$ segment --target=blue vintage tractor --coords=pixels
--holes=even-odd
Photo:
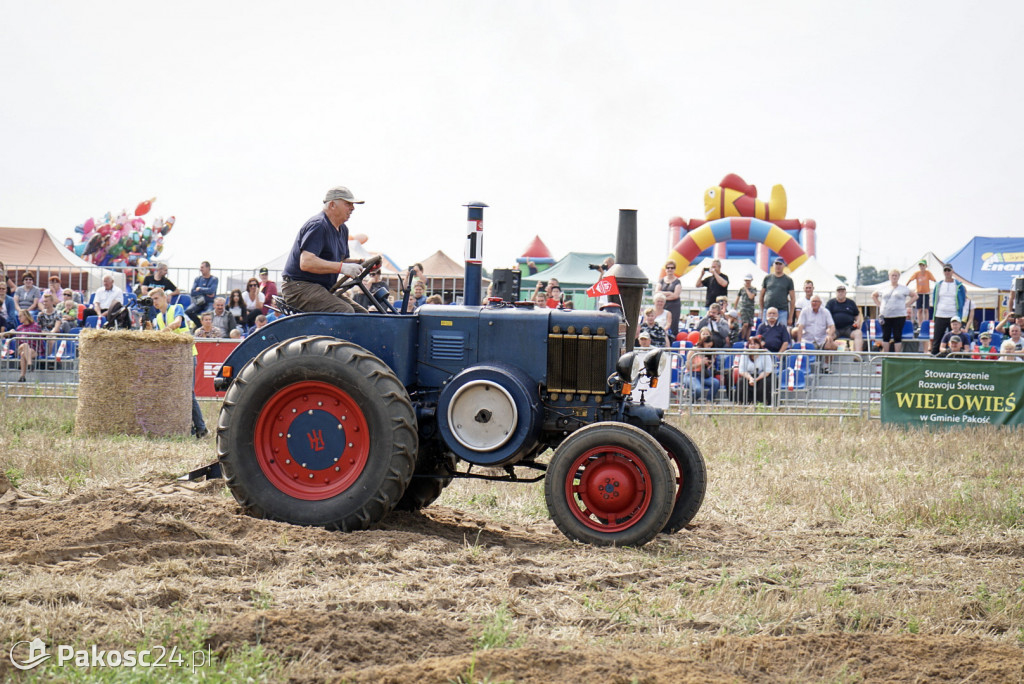
[[[277,320],[241,342],[220,369],[215,387],[227,391],[217,425],[217,456],[231,492],[247,512],[258,517],[348,531],[367,528],[395,509],[416,510],[431,504],[456,476],[515,482],[544,480],[547,506],[556,525],[570,539],[600,545],[643,545],[660,532],[677,532],[698,513],[706,489],[706,469],[700,450],[683,432],[663,421],[663,411],[629,397],[637,382],[658,382],[668,358],[661,350],[626,351],[618,314],[589,311],[557,310],[491,300],[484,306],[423,306],[415,314],[399,315],[386,310],[363,314],[296,313]],[[360,287],[369,268],[348,285]]]

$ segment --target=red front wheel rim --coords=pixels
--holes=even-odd
[[[653,492],[651,476],[645,464],[631,451],[618,447],[598,447],[586,451],[575,459],[568,472],[565,482],[565,493],[571,512],[582,524],[595,531],[611,533],[628,529],[642,519],[649,506]]]
[[[271,484],[283,493],[299,499],[312,501],[329,499],[347,490],[361,475],[368,461],[370,440],[366,419],[362,411],[349,394],[334,386],[323,382],[299,382],[278,390],[264,405],[257,419],[254,434],[254,449],[260,468]]]

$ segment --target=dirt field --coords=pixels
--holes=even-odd
[[[6,653],[14,642],[40,636],[50,644],[132,648],[158,643],[210,649],[216,662],[198,674],[211,680],[418,682],[520,681],[701,682],[1024,681],[1024,543],[1019,456],[1001,458],[1002,476],[985,454],[942,453],[940,438],[883,430],[875,425],[804,429],[795,453],[751,437],[765,432],[762,423],[684,424],[706,452],[711,483],[704,508],[690,528],[637,549],[601,549],[570,544],[547,519],[540,485],[456,483],[424,514],[394,514],[372,531],[342,534],[243,517],[221,482],[176,484],[166,471],[213,449],[188,442],[130,441],[113,445],[123,452],[141,443],[167,453],[113,475],[96,466],[73,484],[34,476],[23,464],[21,486],[0,497],[0,632],[4,645],[0,677],[20,680]],[[32,673],[37,680],[129,681],[127,672],[57,669],[51,664]],[[860,452],[824,472],[831,450],[811,458],[812,444],[828,443],[830,434],[849,445],[861,440]],[[20,454],[52,446],[52,436],[35,439],[28,428],[4,445]],[[1021,432],[970,433],[997,444],[1020,444]],[[190,680],[190,674],[165,670],[131,680]],[[930,453],[896,447],[926,440]]]

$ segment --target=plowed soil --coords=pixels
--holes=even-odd
[[[439,682],[459,681],[582,682],[895,681],[1008,682],[1024,680],[1024,654],[1013,634],[1021,629],[990,613],[971,616],[971,602],[964,599],[964,629],[941,625],[932,630],[887,624],[885,611],[859,629],[835,604],[738,629],[738,617],[713,596],[730,567],[742,562],[782,568],[782,576],[746,572],[738,589],[784,610],[796,589],[783,578],[813,574],[814,567],[837,554],[861,555],[863,550],[844,546],[843,531],[824,526],[738,525],[710,506],[690,528],[637,550],[591,548],[568,543],[550,522],[510,523],[464,513],[442,501],[420,514],[393,514],[371,531],[343,534],[254,519],[242,514],[219,480],[195,485],[154,481],[96,487],[76,496],[44,500],[8,492],[0,502],[0,604],[9,640],[42,623],[54,642],[96,643],[108,635],[124,635],[163,615],[201,614],[210,621],[207,643],[219,656],[256,643],[285,664],[279,675],[292,681]],[[1024,550],[1019,536],[941,549],[934,538],[899,535],[879,551],[884,557],[941,553],[958,566],[1021,566]],[[928,595],[942,578],[922,577],[898,588],[871,585],[870,579],[844,587],[844,595]],[[690,596],[705,591],[713,610],[661,615],[653,598],[674,591]],[[485,643],[486,631],[498,625],[499,643]],[[16,675],[4,654],[0,677]]]

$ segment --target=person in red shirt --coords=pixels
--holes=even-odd
[[[269,280],[269,271],[267,267],[261,267],[259,270],[259,293],[263,300],[262,310],[264,315],[269,315],[270,307],[273,303],[273,297],[278,294],[278,290],[274,281]]]
[[[917,319],[914,326],[916,334],[922,323],[928,319],[928,312],[931,288],[930,284],[936,282],[936,279],[927,268],[927,261],[922,259],[919,263],[919,270],[915,273],[911,275],[906,284],[908,287],[913,281],[916,285],[916,290],[918,297],[915,303],[917,314]]]
[[[971,359],[997,360],[1000,353],[999,349],[995,347],[991,344],[992,334],[986,331],[979,334],[979,344],[973,346]]]

